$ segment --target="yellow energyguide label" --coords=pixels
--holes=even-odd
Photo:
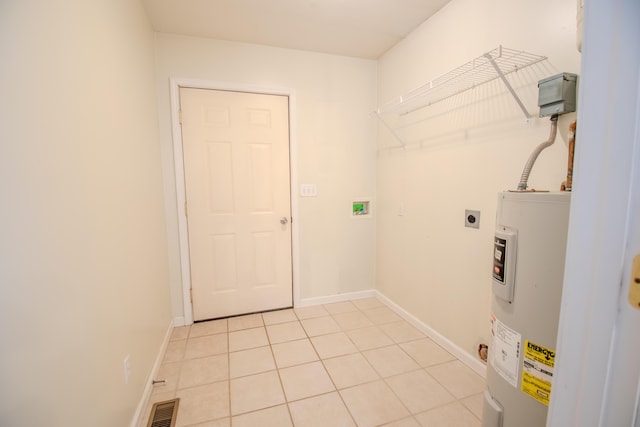
[[[555,351],[525,339],[521,388],[522,391],[541,403],[548,406],[550,398],[553,372],[555,361]]]

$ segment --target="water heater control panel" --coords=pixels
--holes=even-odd
[[[495,233],[494,240],[492,286],[494,295],[510,303],[513,301],[515,278],[517,240],[517,230],[501,226],[498,226]]]

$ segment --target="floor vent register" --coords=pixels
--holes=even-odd
[[[179,398],[171,400],[155,403],[152,408],[147,427],[175,427],[179,403]]]

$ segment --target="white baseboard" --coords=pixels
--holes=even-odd
[[[137,427],[140,421],[140,417],[143,416],[143,413],[151,395],[153,385],[152,383],[157,374],[169,342],[175,324],[175,320],[172,320],[169,324],[162,343],[157,355],[152,369],[146,382],[146,385],[133,417],[130,427]]]
[[[486,366],[483,362],[469,354],[456,344],[433,329],[395,303],[384,295],[377,291],[375,291],[376,296],[382,301],[391,309],[442,347],[449,352],[474,371],[484,378],[486,377]]]
[[[185,316],[179,316],[177,317],[175,317],[173,321],[173,326],[176,327],[186,326]]]
[[[295,304],[295,307],[305,307],[317,305],[334,303],[347,301],[366,298],[375,297],[377,296],[377,292],[374,290],[364,290],[366,291],[350,292],[351,293],[338,294],[327,296],[308,298],[302,299]]]

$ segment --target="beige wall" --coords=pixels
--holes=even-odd
[[[375,283],[375,221],[351,218],[351,201],[355,198],[375,196],[375,163],[376,123],[367,116],[376,104],[376,61],[261,46],[156,33],[156,65],[160,129],[165,173],[166,201],[170,255],[173,312],[178,319],[183,315],[182,288],[178,236],[175,175],[171,131],[169,77],[292,89],[296,98],[296,151],[291,163],[299,178],[292,196],[299,204],[299,217],[293,220],[298,222],[300,239],[298,245],[300,297],[304,299],[372,289]],[[299,198],[299,184],[317,184],[318,197],[314,198]]]
[[[318,198],[298,198],[300,236],[298,257],[301,298],[312,298],[376,288],[471,354],[479,341],[486,341],[490,295],[488,270],[497,191],[514,187],[530,151],[548,135],[547,120],[536,120],[525,126],[503,98],[467,110],[454,102],[452,108],[465,114],[446,114],[410,137],[424,142],[399,150],[384,128],[378,129],[367,113],[375,106],[500,44],[549,56],[549,62],[517,79],[530,111],[535,111],[533,80],[560,71],[578,72],[579,56],[574,47],[575,0],[511,1],[455,0],[377,62],[343,57],[162,34],[155,34],[155,66],[153,62],[153,36],[139,4],[124,0],[1,2],[0,6],[0,94],[0,125],[4,141],[0,146],[0,193],[3,197],[0,282],[6,293],[0,304],[2,402],[0,406],[0,425],[84,425],[126,425],[130,422],[170,319],[183,316],[169,104],[169,76],[294,89],[297,101],[296,168],[299,183],[317,183]],[[535,187],[556,189],[564,174],[566,130],[570,116],[561,118],[558,143],[542,154],[529,182]],[[374,198],[374,220],[351,219],[350,201],[363,197]],[[464,208],[482,210],[481,230],[465,229],[462,225]],[[122,360],[130,354],[133,373],[129,385],[124,385]],[[492,126],[466,126],[481,114],[493,120]]]
[[[500,95],[504,90],[500,84],[491,84],[452,99],[431,108],[437,115],[424,112],[414,115],[423,121],[404,129],[408,144],[403,150],[384,128],[380,128],[377,174],[378,219],[377,228],[377,289],[392,300],[473,356],[479,342],[488,342],[492,235],[495,223],[497,192],[516,188],[523,167],[531,151],[549,136],[549,120],[534,118],[528,125],[513,99]],[[438,76],[500,45],[546,56],[550,59],[510,78],[529,110],[537,115],[537,80],[563,71],[578,73],[580,57],[575,47],[575,0],[512,1],[500,0],[454,0],[379,60],[379,100],[385,102]],[[536,189],[557,190],[566,173],[566,146],[569,121],[575,118],[575,113],[560,117],[557,143],[540,155],[529,182]],[[480,230],[464,228],[464,209],[481,210]],[[404,216],[397,215],[400,208],[404,210]]]
[[[0,390],[0,426],[54,426],[124,426],[130,424],[171,319],[168,285],[167,248],[163,207],[162,178],[153,77],[152,33],[138,2],[126,0],[61,0],[53,1],[5,1],[0,4],[0,92],[3,96],[0,105],[0,192],[2,199],[0,234],[0,283],[4,291],[0,303]],[[132,373],[128,386],[124,384],[123,358],[130,354]]]

